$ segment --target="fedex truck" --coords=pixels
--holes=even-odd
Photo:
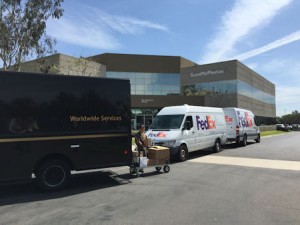
[[[223,108],[223,109],[225,116],[226,123],[227,129],[226,128],[227,138],[227,142],[231,143],[234,142],[243,146],[246,146],[249,139],[253,139],[254,140],[258,143],[260,142],[260,132],[259,128],[256,123],[254,114],[250,111],[245,109],[237,108]]]
[[[214,152],[219,152],[222,145],[226,143],[226,125],[224,113],[222,108],[204,107],[185,105],[173,106],[163,108],[154,119],[149,129],[146,133],[147,137],[151,139],[153,144],[163,146],[169,147],[171,156],[175,157],[180,161],[185,161],[188,157],[188,153],[191,152],[203,149],[212,148]]]

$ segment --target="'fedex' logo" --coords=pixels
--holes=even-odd
[[[253,127],[253,121],[251,117],[249,116],[248,112],[243,113],[239,111],[237,111],[238,115],[239,123],[240,126],[245,127]],[[243,114],[245,115],[242,115]]]
[[[150,137],[166,137],[167,135],[167,134],[163,132],[160,132],[156,134],[155,133],[151,133],[147,136]]]
[[[197,129],[200,130],[200,129],[204,130],[211,129],[216,129],[216,121],[211,118],[211,116],[206,116],[204,120],[201,119],[200,116],[196,116]]]
[[[229,117],[230,116],[225,116],[226,123],[228,123],[233,122],[233,118]]]

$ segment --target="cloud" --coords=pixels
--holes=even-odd
[[[300,88],[297,86],[278,86],[280,87],[276,87],[276,97],[277,113],[276,111],[277,116],[281,116],[285,114],[288,114],[295,110],[300,110],[300,101],[299,103],[300,96]]]
[[[282,8],[286,6],[292,2],[292,0],[236,0],[231,10],[226,12],[222,18],[222,21],[215,36],[210,43],[207,44],[206,50],[207,54],[204,55],[201,60],[203,64],[204,63],[218,61],[226,59],[235,53],[235,49],[234,48],[236,44],[256,29],[267,25],[272,19]]]
[[[300,68],[300,64],[299,60],[295,59],[291,57],[292,58],[276,58],[271,60],[267,62],[253,62],[252,65],[255,65],[255,70],[257,71],[265,77],[275,83],[276,87],[276,110],[277,116],[281,116],[285,114],[291,113],[292,111],[296,110],[300,111],[300,87],[299,89],[300,82],[300,78],[299,74]]]
[[[247,52],[236,56],[235,58],[240,60],[244,60],[261,54],[269,51],[282,46],[290,43],[296,41],[300,40],[300,31],[296,31],[298,32],[295,32],[282,38],[268,44],[261,47]]]
[[[247,66],[253,70],[256,70],[257,66],[258,68],[258,63],[254,62],[252,63],[247,63]]]
[[[109,50],[115,50],[121,46],[119,40],[115,37],[116,33],[124,35],[138,35],[142,33],[147,29],[157,30],[164,32],[168,32],[169,28],[166,26],[146,20],[143,20],[131,17],[125,17],[112,15],[88,6],[80,6],[83,8],[82,12],[89,12],[86,14],[82,14],[75,17],[71,15],[64,15],[60,20],[50,20],[47,24],[47,33],[60,41],[80,46],[91,48]]]
[[[276,89],[277,95],[277,102],[281,104],[282,105],[295,105],[295,102],[298,102],[298,108],[300,108],[300,101],[299,103],[300,95],[300,91],[299,87],[295,86],[294,87],[288,86],[281,86]],[[297,108],[296,109],[297,111]]]
[[[75,20],[69,17],[65,17],[56,21],[52,20],[47,23],[47,33],[55,38],[59,41],[61,41],[79,46],[90,48],[109,50],[117,49],[121,44],[111,35],[107,32],[100,26],[87,22],[84,20]]]
[[[271,60],[266,62],[264,62],[256,63],[256,70],[260,73],[264,75],[267,79],[273,80],[273,83],[274,81],[276,85],[291,85],[291,86],[295,84],[299,85],[300,83],[300,78],[299,74],[300,68],[300,64],[299,60],[292,58],[275,58]]]
[[[113,30],[123,34],[138,34],[145,30],[146,29],[152,29],[167,32],[169,31],[169,28],[166,26],[148,21],[146,20],[142,20],[135,18],[131,17],[127,17],[117,16],[110,15],[99,10],[93,9],[93,10],[97,16],[97,21],[104,24]]]

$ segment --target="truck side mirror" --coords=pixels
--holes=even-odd
[[[190,121],[186,121],[184,125],[183,130],[190,130],[191,129],[191,125]]]
[[[262,125],[261,124],[261,122],[256,120],[255,116],[254,118],[254,123],[258,126]]]

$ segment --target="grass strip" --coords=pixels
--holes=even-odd
[[[289,132],[286,131],[273,130],[271,131],[262,131],[261,133],[261,137],[265,136],[276,135],[281,134],[285,134]]]

